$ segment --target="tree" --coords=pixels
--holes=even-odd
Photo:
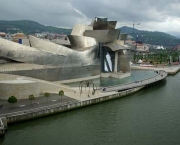
[[[10,96],[12,97],[9,97],[7,101],[12,104],[13,104],[13,108],[14,106],[14,104],[17,103],[17,98],[14,96]]]
[[[47,103],[48,101],[49,96],[50,98],[50,93],[47,92],[43,95],[47,98]]]
[[[151,59],[150,64],[153,64],[153,61]]]
[[[64,91],[62,90],[60,91],[59,92],[60,97],[61,95],[61,101],[62,99],[63,94],[64,96]]]
[[[35,98],[33,94],[31,95],[29,95],[29,100],[31,100],[31,104],[32,106],[32,101],[36,99]]]

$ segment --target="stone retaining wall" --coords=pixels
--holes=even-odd
[[[70,110],[76,109],[81,107],[85,107],[86,106],[95,104],[106,101],[122,97],[136,92],[144,87],[144,86],[136,88],[135,88],[128,90],[120,92],[115,92],[114,94],[100,97],[94,98],[88,98],[81,101],[76,102],[62,105],[55,104],[57,105],[48,106],[40,109],[35,109],[27,110],[15,113],[8,114],[4,115],[7,119],[7,122],[10,123],[14,123],[23,121],[37,118],[54,114]]]
[[[34,81],[24,80],[9,80],[5,81],[0,81],[0,90],[1,94],[0,95],[0,99],[2,99],[9,100],[7,99],[11,96],[16,96],[18,100],[19,99],[23,99],[28,98],[31,93],[32,95],[33,93],[34,97],[38,97],[40,92],[38,83]]]

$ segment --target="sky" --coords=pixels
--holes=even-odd
[[[95,16],[102,17],[106,17],[110,20],[117,20],[118,22],[116,28],[127,26],[132,27],[134,22],[136,28],[141,30],[158,31],[180,34],[180,0],[40,0],[4,0],[0,0],[0,20],[32,20],[45,25],[49,25],[58,27],[69,28],[73,28],[74,25],[79,23],[89,25],[91,21]],[[136,25],[136,24],[140,23],[140,25]]]

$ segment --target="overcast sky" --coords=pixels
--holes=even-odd
[[[96,16],[104,17],[108,17],[109,20],[117,20],[118,22],[117,28],[125,25],[128,26],[132,26],[133,23],[140,23],[140,25],[135,25],[135,28],[139,29],[155,31],[160,31],[167,32],[171,31],[180,32],[180,0],[40,0],[0,0],[0,20],[32,20],[38,22],[42,24],[60,27],[71,28],[77,23],[90,24],[92,18]]]

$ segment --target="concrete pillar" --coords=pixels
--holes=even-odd
[[[117,69],[118,61],[118,51],[115,51],[115,59],[114,72],[117,73]]]

